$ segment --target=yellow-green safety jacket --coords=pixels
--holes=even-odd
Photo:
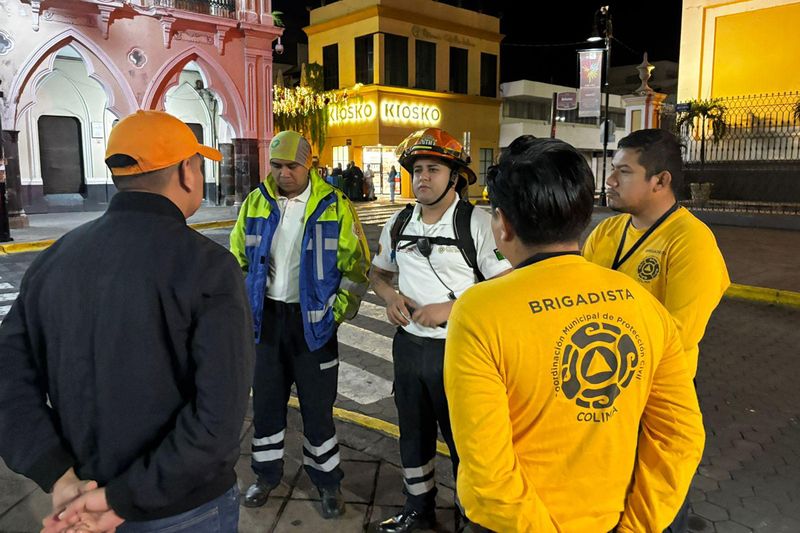
[[[324,182],[312,169],[309,173],[311,194],[305,210],[299,278],[299,290],[305,339],[311,351],[321,348],[333,335],[338,324],[356,315],[362,298],[368,287],[369,250],[362,228],[352,204],[341,191]],[[270,173],[258,188],[250,193],[243,204],[230,237],[231,251],[247,274],[246,286],[252,310],[255,340],[260,342],[264,300],[268,279],[271,244],[280,221],[280,211],[277,203],[278,187]]]

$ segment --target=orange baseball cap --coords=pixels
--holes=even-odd
[[[198,153],[211,160],[218,161],[222,160],[222,154],[217,150],[199,143],[191,129],[179,119],[165,112],[150,110],[139,110],[119,121],[113,128],[109,136],[105,157],[106,161],[113,155],[126,155],[136,160],[137,164],[126,167],[110,168],[113,176],[129,176],[159,170],[172,166]]]

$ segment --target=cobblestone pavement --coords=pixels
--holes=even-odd
[[[706,450],[689,494],[692,505],[690,531],[699,533],[726,532],[800,532],[800,410],[794,401],[800,378],[797,356],[800,343],[800,310],[725,299],[714,314],[701,347],[697,384],[707,432]],[[242,509],[241,531],[363,531],[377,519],[391,514],[402,502],[397,441],[375,431],[344,423],[339,424],[345,471],[344,492],[350,508],[345,518],[334,523],[320,519],[316,495],[300,465],[299,414],[291,411],[284,484],[265,507],[257,510]],[[373,294],[367,293],[359,316],[340,330],[340,393],[336,406],[397,424],[397,417],[391,393],[392,368],[389,349],[394,328],[386,322],[381,301]],[[48,497],[21,477],[0,468],[0,532],[37,530],[37,520],[47,512]],[[0,257],[0,284],[0,296],[10,294],[0,307],[10,305],[22,275],[36,254],[17,254]],[[439,457],[437,472],[440,483],[440,531],[452,530],[452,479],[446,458]],[[371,247],[374,251],[381,226],[395,208],[377,207],[359,209]],[[238,467],[241,489],[253,480],[249,466],[249,419],[243,429],[242,459]],[[226,245],[228,230],[211,230],[205,234]]]

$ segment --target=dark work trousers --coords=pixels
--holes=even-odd
[[[664,531],[664,533],[686,533],[688,530],[688,524],[690,505],[689,497],[687,495],[677,515],[673,521]]]
[[[337,393],[338,365],[338,343],[336,335],[323,347],[315,351],[310,351],[304,338],[300,304],[291,304],[265,299],[264,313],[260,344],[256,344],[256,358],[253,391],[254,422],[255,432],[252,444],[252,468],[266,486],[273,487],[279,485],[283,472],[284,441],[286,426],[287,404],[292,384],[296,384],[303,424],[304,441],[303,456],[306,471],[316,487],[338,487],[343,476],[333,418],[333,406]]]
[[[407,497],[405,509],[424,513],[433,512],[435,508],[435,496],[437,491],[434,480],[434,468],[438,433],[437,423],[450,452],[455,477],[458,466],[458,458],[453,440],[443,382],[443,366],[445,343],[444,339],[431,339],[414,336],[399,328],[394,338],[393,347],[395,398],[399,418],[401,462],[403,466],[404,492]]]
[[[688,524],[690,508],[690,503],[688,493],[682,505],[672,523],[665,529],[663,533],[686,533],[688,530]],[[693,382],[696,391],[697,389],[697,383],[695,378]]]

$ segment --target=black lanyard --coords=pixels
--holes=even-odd
[[[619,269],[622,265],[665,220],[680,207],[677,202],[668,210],[652,225],[647,230],[633,245],[629,251],[620,259],[621,254],[625,243],[627,232],[632,223],[632,216],[628,220],[625,226],[611,269],[615,270]]]

